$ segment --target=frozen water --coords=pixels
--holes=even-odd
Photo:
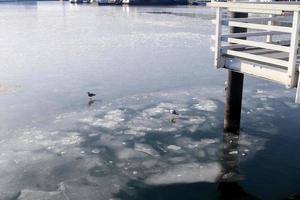
[[[152,156],[157,157],[159,156],[159,153],[155,150],[149,145],[140,143],[135,143],[135,150],[138,151],[143,152],[147,154]]]
[[[200,7],[105,7],[73,5],[51,2],[39,2],[28,5],[1,5],[0,36],[0,58],[1,62],[0,85],[0,200],[19,199],[56,199],[81,200],[118,199],[118,194],[127,188],[133,180],[154,185],[159,188],[164,184],[181,183],[208,182],[217,187],[218,176],[229,177],[234,173],[230,172],[223,174],[224,160],[220,158],[225,147],[236,144],[234,139],[228,144],[224,144],[222,129],[223,112],[224,80],[223,72],[212,70],[212,53],[208,51],[200,51],[209,49],[209,34],[213,31],[213,27],[208,19],[212,18],[213,10]],[[297,191],[298,179],[293,176],[298,170],[295,146],[299,136],[293,133],[299,123],[298,107],[292,103],[294,94],[272,85],[267,87],[261,81],[252,82],[245,90],[244,108],[249,114],[242,117],[245,130],[241,133],[237,147],[227,151],[242,153],[227,156],[242,158],[241,172],[251,174],[252,182],[245,179],[245,183],[250,191],[263,190],[260,194],[275,194],[261,199],[274,199],[275,195]],[[189,12],[190,16],[148,14],[147,11]],[[91,105],[86,96],[86,90],[94,90],[97,94],[97,98]],[[280,165],[274,167],[269,164],[280,163],[280,154],[289,161],[286,169]],[[284,133],[290,146],[286,148],[280,141],[279,134]],[[175,109],[180,113],[173,124],[169,109]],[[249,160],[254,160],[257,169],[247,170]],[[282,191],[273,191],[272,184],[278,184]],[[278,126],[278,121],[285,118],[289,123]],[[280,147],[276,157],[272,156],[277,149],[272,146]],[[132,187],[127,191],[134,193],[136,188]],[[254,157],[258,152],[262,153],[262,157]],[[272,185],[266,181],[271,177]],[[259,177],[250,173],[260,173]],[[254,80],[245,78],[249,82]]]
[[[95,154],[99,154],[101,152],[100,149],[96,149],[98,148],[94,149],[91,151],[91,152]]]
[[[234,155],[234,154],[238,154],[238,151],[230,151],[229,154]]]
[[[217,106],[213,101],[209,100],[204,100],[200,101],[196,104],[194,106],[195,108],[200,110],[203,111],[207,111],[212,112],[216,111],[217,107]]]
[[[42,191],[26,190],[22,190],[20,195],[17,200],[70,200],[64,196],[62,192],[55,192],[57,191],[52,192]]]
[[[166,147],[171,150],[177,151],[181,149],[181,147],[174,145],[170,145]]]
[[[183,183],[204,182],[215,182],[221,172],[221,166],[217,163],[206,163],[201,164],[195,163],[188,163],[190,164],[185,164],[176,166],[161,174],[153,175],[155,176],[151,176],[145,181],[149,184],[164,184]]]

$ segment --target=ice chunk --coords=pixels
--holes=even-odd
[[[82,138],[78,136],[74,135],[71,135],[73,136],[63,138],[61,142],[63,145],[68,145],[79,144],[82,140]]]
[[[100,149],[96,148],[91,151],[91,152],[95,154],[99,154],[100,153]]]
[[[69,200],[69,199],[65,197],[65,196],[62,192],[58,191],[46,192],[48,191],[42,191],[28,190],[26,189],[21,191],[20,195],[17,200]]]
[[[117,155],[120,160],[128,160],[126,159],[134,158],[139,156],[138,153],[139,152],[137,152],[132,149],[128,148],[125,148],[121,150],[117,153]]]
[[[174,145],[170,145],[166,148],[176,151],[177,151],[181,149],[181,147]]]
[[[263,90],[257,89],[256,93],[258,94],[262,94],[266,92]]]
[[[178,165],[171,169],[161,174],[156,174],[146,179],[146,183],[155,185],[164,184],[183,183],[204,182],[215,182],[219,176],[221,171],[221,166],[216,162],[212,163],[205,163],[201,164],[197,163],[192,163],[180,165]]]
[[[134,148],[135,148],[136,151],[139,151],[147,154],[153,156],[158,157],[159,155],[160,154],[149,145],[141,143],[136,143]]]
[[[112,110],[106,113],[106,115],[102,118],[99,119],[95,118],[89,118],[81,120],[81,121],[89,124],[93,126],[98,126],[111,129],[118,127],[120,123],[124,121],[124,113],[122,110],[116,109],[118,110]]]
[[[91,137],[94,137],[99,135],[99,133],[92,133],[87,136]]]
[[[238,154],[238,151],[230,151],[229,154],[232,155]]]
[[[146,134],[144,132],[140,131],[138,131],[130,129],[131,130],[126,130],[125,129],[124,134],[129,135],[143,136]]]
[[[199,110],[205,111],[214,112],[217,110],[217,106],[213,101],[209,100],[202,100],[193,106],[195,107],[195,108]]]

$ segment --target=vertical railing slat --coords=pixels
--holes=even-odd
[[[295,102],[298,104],[300,104],[300,78],[298,75],[298,83],[297,87],[296,96]],[[300,66],[298,70],[300,71]]]
[[[270,34],[268,34],[266,40],[266,42],[271,43],[272,41],[272,35]],[[272,20],[268,21],[267,25],[268,24],[269,25],[273,25],[273,21]],[[269,15],[270,19],[271,18],[275,16],[272,14]]]
[[[215,47],[214,52],[215,56],[214,57],[214,66],[217,68],[223,67],[221,63],[221,43],[222,25],[222,8],[217,8],[216,11],[216,25],[215,42]]]
[[[287,78],[287,87],[290,88],[295,87],[296,85],[296,69],[297,53],[299,41],[298,42],[299,38],[300,23],[299,16],[300,16],[298,11],[294,11],[293,16],[292,30],[290,46],[289,59],[289,64]]]

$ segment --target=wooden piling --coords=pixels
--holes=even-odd
[[[242,103],[243,85],[244,75],[241,73],[235,72],[231,70],[228,70],[228,77],[225,103],[224,124],[224,132],[229,132],[235,134],[239,134],[240,126],[241,113]],[[245,28],[236,27],[232,27],[230,31],[232,33],[236,33],[247,32],[247,29]],[[232,17],[235,18],[247,18],[249,14],[245,13],[232,13]]]
[[[242,101],[243,85],[244,75],[240,73],[229,70],[228,71],[228,77],[226,95],[225,109],[224,118],[224,132],[228,132],[236,134],[238,134],[240,129],[240,123],[241,113]]]

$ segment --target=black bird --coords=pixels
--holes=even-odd
[[[92,98],[92,97],[96,96],[96,94],[88,92],[87,91],[88,97]]]
[[[171,114],[175,115],[179,115],[177,111],[175,109],[171,109],[170,112]]]

